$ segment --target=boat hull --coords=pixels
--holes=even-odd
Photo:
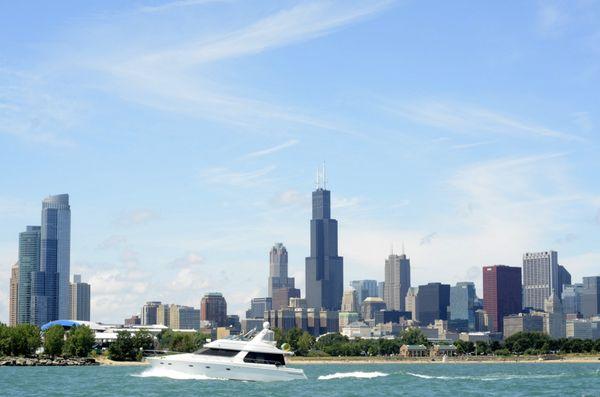
[[[302,370],[282,366],[227,362],[206,362],[186,360],[176,360],[170,359],[175,356],[169,356],[167,357],[153,357],[147,359],[153,368],[162,369],[195,376],[206,376],[207,378],[224,379],[244,381],[255,381],[266,382],[279,381],[302,380],[307,379]]]

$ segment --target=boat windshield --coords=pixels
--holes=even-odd
[[[237,350],[230,349],[208,348],[203,348],[195,352],[195,354],[202,355],[218,356],[225,357],[233,357],[239,353],[241,351]]]
[[[276,365],[278,366],[285,365],[285,360],[283,354],[272,353],[250,352],[244,357],[244,362],[250,363],[265,364]]]

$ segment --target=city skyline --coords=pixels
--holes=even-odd
[[[266,297],[267,251],[274,242],[283,242],[289,251],[289,275],[304,292],[304,261],[310,246],[307,233],[314,168],[327,161],[334,214],[340,222],[339,255],[344,257],[344,280],[383,279],[383,264],[390,244],[404,243],[411,260],[411,285],[473,281],[481,292],[481,266],[499,264],[521,267],[523,252],[558,251],[575,284],[596,274],[599,261],[600,191],[594,171],[598,168],[598,81],[597,8],[589,3],[481,4],[466,2],[437,4],[435,16],[426,4],[396,2],[279,2],[257,6],[236,2],[181,2],[131,5],[112,1],[68,7],[62,4],[2,4],[0,80],[0,93],[0,145],[8,149],[0,161],[3,171],[0,198],[0,302],[8,302],[10,269],[18,259],[18,233],[39,222],[39,204],[49,194],[68,192],[73,200],[70,273],[82,274],[92,287],[92,318],[120,322],[150,298],[197,307],[204,292],[221,290],[232,313],[243,314],[251,297]],[[8,304],[0,306],[0,321],[8,322]]]

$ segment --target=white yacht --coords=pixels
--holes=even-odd
[[[281,381],[307,379],[302,369],[297,369],[286,367],[285,357],[292,354],[276,347],[274,339],[274,332],[269,329],[269,323],[265,322],[261,331],[251,339],[237,338],[220,339],[205,344],[203,348],[194,353],[188,353],[151,357],[147,359],[154,368],[162,368],[187,374],[206,376],[212,378],[248,381]]]

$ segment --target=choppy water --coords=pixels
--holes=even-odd
[[[396,395],[431,396],[600,396],[600,362],[596,364],[456,364],[312,365],[302,366],[309,379],[289,382],[263,383],[252,383],[209,379],[202,377],[190,377],[166,370],[153,370],[148,367],[0,367],[0,396],[212,396],[243,397],[266,396],[391,396]]]

